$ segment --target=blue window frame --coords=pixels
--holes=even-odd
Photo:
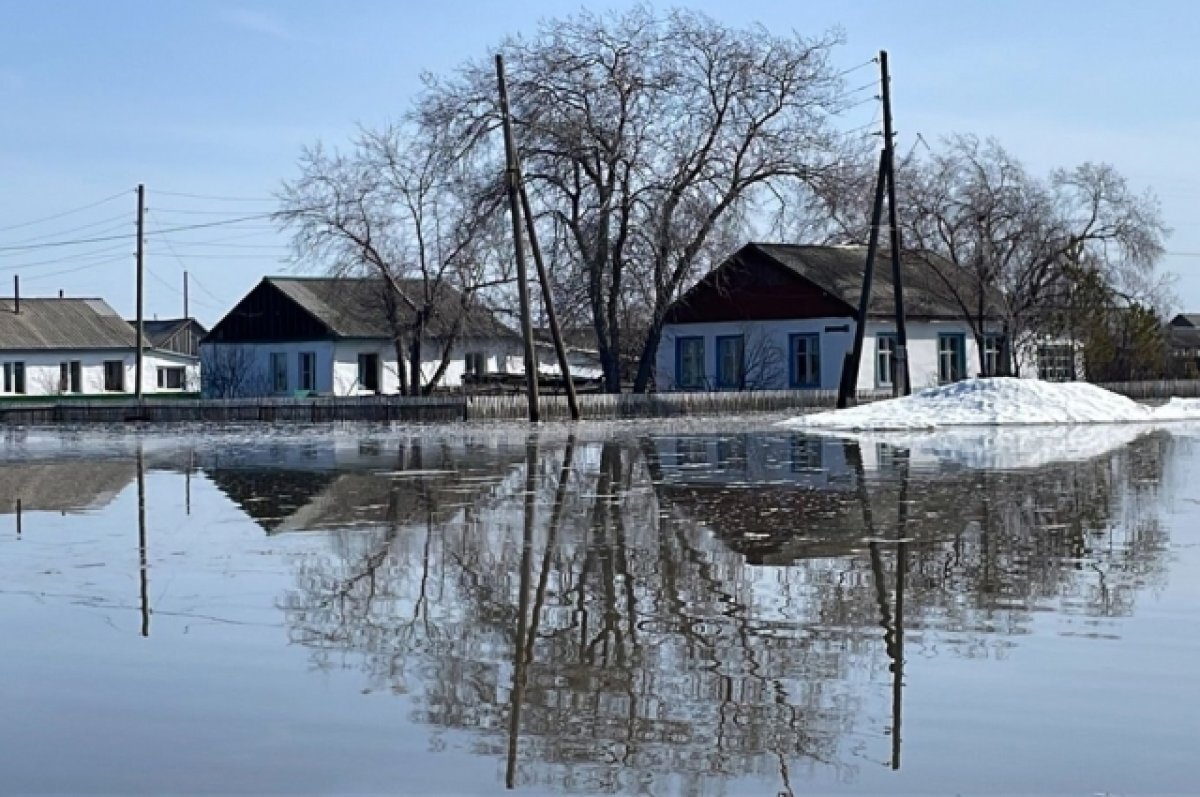
[[[680,389],[702,389],[706,386],[705,365],[704,338],[699,336],[691,336],[676,338],[676,386]]]
[[[717,374],[717,384],[718,388],[735,389],[743,388],[744,381],[744,336],[740,335],[716,336]]]
[[[961,380],[966,377],[965,356],[965,334],[959,333],[939,333],[938,338],[938,382],[944,384]]]
[[[820,339],[819,334],[793,334],[789,336],[789,385],[794,388],[819,388],[821,384]]]

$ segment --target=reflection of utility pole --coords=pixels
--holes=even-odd
[[[140,444],[136,456],[138,499],[138,528],[139,550],[140,600],[142,622],[141,627],[141,634],[144,638],[149,636],[150,615],[148,596],[148,570],[146,520],[145,505],[145,482],[143,453]]]
[[[906,451],[903,460],[897,510],[897,531],[895,593],[894,603],[889,606],[880,541],[876,537],[861,452],[858,443],[847,441],[845,447],[846,458],[856,473],[857,491],[867,535],[876,599],[880,614],[880,625],[884,630],[885,651],[891,661],[889,668],[892,674],[892,735],[891,768],[898,771],[900,765],[903,675],[903,631],[904,591],[906,587],[907,557],[905,537],[907,524],[909,475]]]
[[[191,507],[191,476],[194,465],[194,450],[189,450],[189,461],[185,471],[185,514],[190,517]]]
[[[18,538],[20,538],[22,534],[22,499],[18,498],[16,500],[16,533]]]
[[[531,437],[526,444],[526,471],[524,505],[524,527],[519,580],[518,623],[514,648],[513,684],[510,693],[510,706],[508,750],[506,770],[506,788],[513,789],[516,784],[516,764],[520,723],[520,713],[524,696],[526,655],[525,648],[528,631],[529,586],[530,582],[536,496],[537,441]]]
[[[892,769],[897,771],[900,767],[904,648],[904,597],[907,573],[907,541],[909,466],[909,452],[905,451],[900,463],[900,488],[897,507],[896,590],[894,613],[894,643],[895,653],[892,664],[893,680]]]

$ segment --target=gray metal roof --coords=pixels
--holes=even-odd
[[[83,349],[134,349],[135,332],[103,299],[63,298],[21,298],[19,312],[15,312],[15,301],[10,298],[0,300],[0,350]]]
[[[854,308],[858,308],[866,259],[867,246],[824,246],[769,243],[749,244],[758,249],[786,268],[807,279]],[[962,317],[962,312],[951,292],[925,255],[906,251],[901,258],[906,315],[921,317]],[[868,316],[893,316],[895,311],[894,288],[889,251],[881,248],[876,257]],[[966,296],[972,295],[972,287],[968,279],[956,286]],[[946,262],[940,270],[947,275],[953,266]]]
[[[0,464],[0,515],[14,512],[16,499],[21,499],[23,511],[51,511],[72,512],[99,508],[107,504],[134,479],[136,465],[134,459],[109,459],[103,460],[78,459],[58,461],[38,461]]]
[[[265,279],[328,327],[333,335],[348,338],[390,338],[391,334],[384,307],[384,281],[376,278],[322,278],[269,277]],[[462,313],[460,292],[442,284],[434,295],[433,310],[427,329],[428,334],[434,337],[444,336],[453,328],[454,322]],[[513,337],[515,332],[499,322],[489,310],[473,302],[466,312],[459,335],[467,337]],[[419,280],[399,280],[401,289],[415,298],[423,295],[425,285]],[[399,309],[403,316],[411,316],[411,311],[402,302]]]

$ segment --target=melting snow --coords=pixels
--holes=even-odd
[[[1021,426],[1045,424],[1154,423],[1191,420],[1200,421],[1200,399],[1173,399],[1160,407],[1151,407],[1087,383],[1052,383],[1020,378],[1003,377],[972,379],[922,391],[907,397],[876,402],[842,410],[801,415],[782,422],[784,426],[815,431],[916,430],[952,426]]]

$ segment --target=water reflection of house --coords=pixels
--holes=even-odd
[[[729,548],[743,554],[751,564],[787,564],[803,558],[854,555],[862,550],[867,540],[894,534],[904,511],[907,537],[930,541],[961,538],[971,523],[990,522],[1002,533],[1010,533],[1048,550],[1057,546],[1063,556],[1077,556],[1089,543],[1089,535],[1105,528],[1104,524],[1089,524],[1080,516],[1079,505],[1093,506],[1101,516],[1113,498],[1115,483],[1108,461],[1121,450],[1101,452],[1076,462],[1048,463],[1035,468],[1005,472],[967,468],[949,453],[942,462],[935,451],[912,457],[909,451],[886,444],[808,437],[801,434],[697,436],[656,440],[659,473],[654,490],[674,511],[685,513],[711,529]]]
[[[15,512],[16,502],[20,499],[22,512],[39,511],[70,513],[101,509],[134,480],[137,465],[133,459],[74,459],[54,461],[38,461],[0,464],[0,515]]]
[[[376,443],[364,443],[354,449],[326,447],[307,451],[290,445],[277,452],[268,449],[232,457],[210,458],[200,464],[213,483],[268,533],[338,528],[349,526],[389,524],[401,526],[419,522],[443,523],[474,501],[502,478],[508,466],[521,460],[523,452],[468,445],[422,447],[417,444],[386,448]]]

